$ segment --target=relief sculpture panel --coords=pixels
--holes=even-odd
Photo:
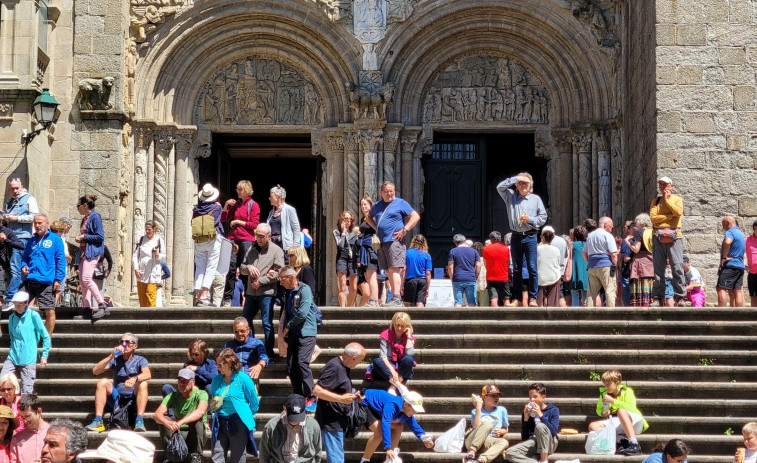
[[[424,106],[424,122],[435,123],[441,122],[482,121],[508,121],[518,123],[549,123],[549,96],[547,90],[525,67],[509,58],[486,56],[473,56],[456,61],[439,74],[426,95]]]
[[[195,110],[195,123],[208,124],[241,125],[267,125],[280,124],[289,125],[312,124],[323,124],[323,99],[313,83],[296,70],[276,60],[249,57],[225,65],[217,71],[204,83]]]

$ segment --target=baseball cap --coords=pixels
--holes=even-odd
[[[670,184],[674,183],[673,182],[669,177],[665,176],[659,178],[658,182],[662,182]]]
[[[10,302],[28,302],[29,300],[29,296],[28,292],[24,291],[18,291],[13,297]]]
[[[403,400],[411,405],[413,409],[417,412],[421,413],[426,412],[422,405],[423,401],[422,396],[418,392],[412,391],[408,391],[402,395]]]
[[[178,373],[177,377],[180,378],[187,380],[194,380],[195,378],[195,372],[188,368],[182,368]]]
[[[286,399],[284,404],[287,414],[287,420],[290,422],[300,422],[304,420],[306,415],[306,401],[304,397],[298,394],[291,394]]]
[[[489,385],[485,385],[482,389],[482,395],[487,395],[495,393],[500,393],[500,391],[496,385],[492,384],[487,384]]]

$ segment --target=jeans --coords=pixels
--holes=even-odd
[[[8,359],[6,359],[3,364],[2,369],[0,372],[0,376],[10,373],[15,374],[15,376],[19,378],[21,394],[29,394],[33,393],[33,388],[36,377],[36,364],[33,363],[28,365],[15,365]]]
[[[630,278],[621,278],[621,298],[624,306],[630,306],[631,301]]]
[[[194,422],[187,423],[188,429],[180,431],[186,442],[188,450],[190,454],[202,454],[207,438],[204,422],[200,419]],[[173,433],[166,426],[158,425],[161,439],[164,451],[167,449],[169,441]]]
[[[511,242],[511,259],[513,266],[513,272],[512,276],[513,286],[513,294],[519,299],[523,289],[521,267],[524,257],[528,268],[529,277],[528,287],[529,299],[536,299],[538,288],[537,253],[538,240],[536,234],[530,235],[521,235],[513,232]]]
[[[194,290],[208,289],[210,288],[216,275],[221,249],[221,238],[219,235],[216,239],[203,243],[195,243],[194,247],[195,253],[194,264],[195,262],[195,273]]]
[[[476,293],[476,281],[469,282],[465,281],[463,282],[453,282],[454,304],[459,305],[463,304],[463,294],[465,294],[467,305],[471,306],[475,306],[477,302]]]
[[[404,355],[400,361],[396,364],[393,365],[395,369],[404,382],[413,378],[415,361],[413,355]],[[391,373],[381,357],[373,360],[372,374],[375,380],[384,381],[389,381],[392,377]]]
[[[264,342],[267,354],[272,359],[274,355],[274,346],[275,334],[273,329],[274,303],[274,296],[255,296],[247,295],[246,297],[242,315],[247,319],[251,330],[251,336],[254,336],[253,321],[254,318],[260,311],[264,334]]]
[[[344,463],[344,438],[343,431],[330,431],[322,430],[323,447],[326,453],[326,463]]]
[[[10,258],[10,264],[11,278],[6,293],[6,301],[10,301],[16,293],[22,283],[21,264],[24,250],[21,250],[13,248]],[[25,247],[29,239],[20,239]]]

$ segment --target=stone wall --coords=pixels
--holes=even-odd
[[[657,164],[656,141],[657,123],[655,119],[655,49],[656,35],[661,32],[655,27],[654,14],[654,2],[644,1],[642,2],[627,2],[624,16],[626,27],[624,58],[625,79],[624,124],[624,140],[625,154],[623,164],[624,173],[623,196],[624,210],[627,216],[625,220],[632,219],[637,213],[647,210],[654,193]]]
[[[751,224],[757,216],[757,172],[755,168],[757,145],[757,87],[755,81],[755,66],[757,62],[757,2],[741,0],[657,0],[657,124],[658,169],[661,175],[669,175],[675,183],[677,192],[683,196],[686,216],[683,224],[687,251],[692,257],[693,264],[701,269],[711,294],[715,286],[719,247],[722,239],[721,219],[724,214],[737,214],[744,230],[751,234]]]

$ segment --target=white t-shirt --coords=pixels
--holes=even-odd
[[[139,280],[143,283],[161,283],[162,279],[162,268],[159,262],[166,258],[166,246],[161,237],[155,234],[151,240],[144,236],[137,242],[137,246],[132,256],[132,262],[133,270],[140,270],[143,277]],[[158,259],[153,259],[153,249],[158,248]]]
[[[553,245],[540,243],[537,248],[538,286],[549,286],[559,281],[562,276],[560,268],[560,249]]]

